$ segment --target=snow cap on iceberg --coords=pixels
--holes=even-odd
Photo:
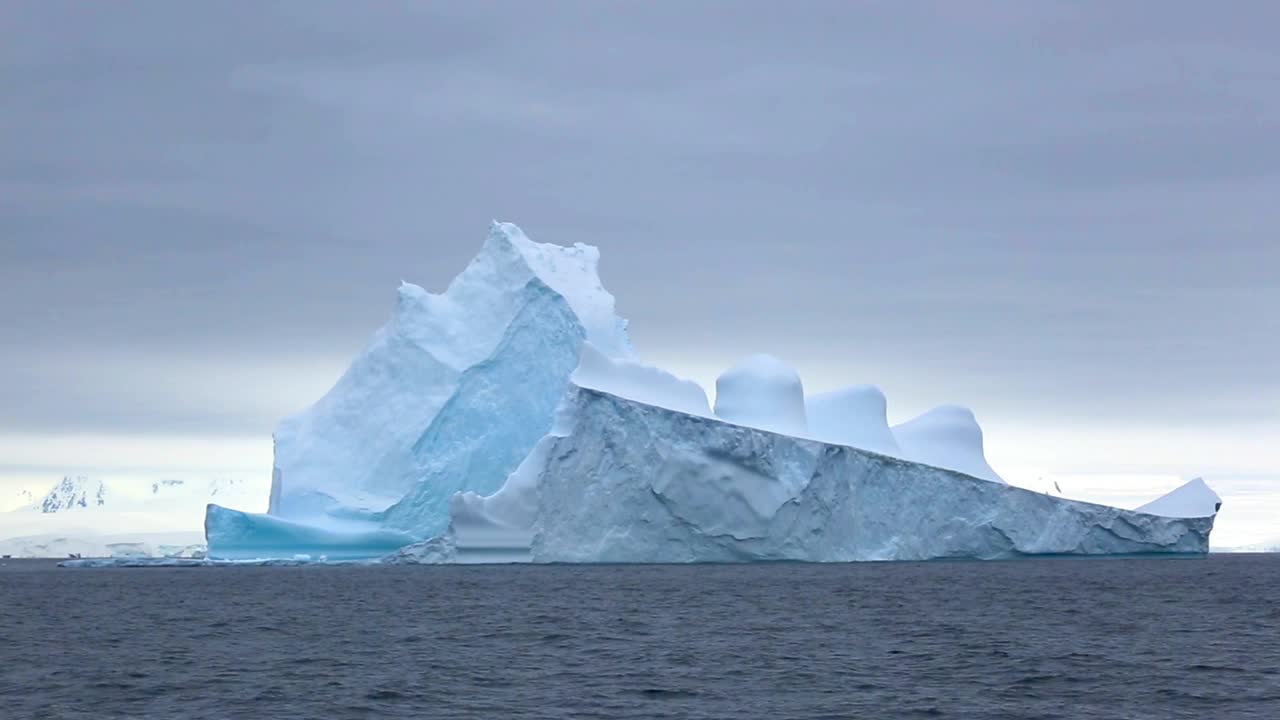
[[[584,328],[586,337],[599,350],[609,357],[630,357],[633,352],[627,332],[627,322],[615,313],[615,297],[603,287],[598,275],[599,251],[595,246],[577,243],[570,247],[531,241],[516,224],[496,221],[491,223],[486,249],[493,246],[513,249],[533,275],[564,298]]]
[[[634,354],[626,331],[627,323],[615,314],[615,298],[602,287],[598,274],[599,250],[580,243],[570,247],[532,241],[515,224],[493,221],[481,250],[462,272],[453,279],[444,293],[433,294],[414,284],[402,282],[392,326],[445,365],[459,372],[487,358],[502,338],[519,307],[526,287],[532,282],[544,286],[562,298],[584,329],[585,337],[608,356],[628,357]]]
[[[577,386],[601,391],[647,404],[700,416],[711,416],[710,407],[704,390],[696,382],[680,378],[660,368],[624,358],[616,359],[607,357],[588,342],[583,345],[578,366],[570,380]]]
[[[812,437],[824,442],[855,447],[891,456],[899,456],[901,451],[889,427],[887,420],[887,402],[882,390],[872,385],[857,385],[808,397],[805,401],[809,430]]]
[[[982,431],[972,411],[962,406],[945,405],[934,408],[915,418],[892,428],[893,434],[901,450],[901,457],[912,461],[956,471],[993,482],[1004,483],[987,462],[984,455]]]
[[[353,511],[358,515],[383,511],[417,486],[424,455],[436,453],[427,434],[445,408],[477,401],[456,396],[474,386],[511,382],[510,391],[533,382],[557,385],[547,391],[558,396],[568,373],[545,365],[538,356],[525,359],[528,370],[523,380],[491,377],[491,369],[503,369],[502,358],[512,358],[519,332],[549,339],[557,331],[584,336],[605,354],[627,357],[632,353],[624,321],[614,314],[614,297],[602,288],[597,271],[599,251],[583,244],[568,247],[532,242],[515,224],[494,222],[480,252],[440,295],[409,283],[400,284],[394,316],[330,391],[309,410],[281,422],[275,434],[275,466],[270,513],[297,518]],[[542,379],[540,368],[558,377]],[[568,323],[582,328],[577,331],[564,330]],[[563,350],[576,355],[576,344]]]
[[[1190,518],[1209,517],[1215,515],[1221,506],[1221,499],[1200,477],[1189,481],[1170,492],[1136,509],[1136,511],[1158,516],[1178,518]]]
[[[807,433],[804,393],[801,380],[797,372],[777,358],[766,354],[756,354],[747,357],[720,375],[716,381],[715,416],[733,423],[784,434],[801,436]]]

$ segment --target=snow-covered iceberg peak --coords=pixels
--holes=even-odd
[[[282,421],[275,434],[275,476],[270,513],[294,518],[323,513],[335,508],[378,513],[401,499],[420,482],[417,466],[428,448],[421,445],[424,435],[464,385],[473,385],[497,365],[513,334],[524,331],[546,334],[529,324],[543,321],[574,327],[567,332],[579,336],[566,351],[575,365],[578,342],[588,338],[605,354],[631,355],[624,322],[613,313],[614,298],[602,288],[597,272],[598,250],[582,245],[567,247],[534,243],[514,224],[494,222],[479,254],[442,294],[432,294],[413,284],[401,284],[395,314],[330,392],[308,411]],[[570,368],[555,369],[555,392],[560,393]],[[546,379],[533,374],[525,382]]]
[[[882,390],[872,385],[858,385],[807,397],[805,401],[809,430],[812,437],[824,442],[859,448],[891,456],[899,456],[901,451],[889,427],[887,420],[887,402]]]
[[[953,405],[945,405],[934,408],[915,418],[892,428],[893,434],[901,450],[900,457],[916,462],[957,471],[982,479],[994,482],[1005,483],[987,463],[984,453],[982,431],[972,411],[967,408]]]
[[[756,354],[747,357],[720,375],[716,381],[715,415],[721,419],[737,424],[792,435],[802,436],[807,434],[807,426],[803,385],[797,372],[777,358],[766,354]]]
[[[1166,494],[1136,509],[1136,511],[1153,515],[1178,518],[1192,518],[1209,517],[1215,515],[1221,507],[1221,498],[1198,476]]]
[[[480,252],[450,284],[443,294],[434,294],[408,282],[401,285],[399,301],[392,325],[442,364],[458,372],[485,360],[498,345],[523,301],[522,292],[532,281],[544,286],[563,299],[583,329],[584,335],[606,355],[624,357],[632,355],[625,322],[615,314],[615,298],[603,288],[598,275],[599,250],[579,243],[571,247],[533,242],[515,224],[493,221]]]
[[[494,222],[479,253],[440,295],[405,282],[399,287],[394,315],[334,386],[311,409],[281,422],[275,434],[275,458],[269,514],[302,526],[327,530],[335,545],[385,527],[419,538],[436,534],[448,526],[450,498],[459,491],[495,491],[550,427],[554,408],[564,393],[584,341],[589,341],[605,356],[625,359],[633,355],[624,320],[614,314],[615,298],[602,287],[597,271],[599,251],[583,244],[568,247],[532,242],[515,224]],[[219,520],[209,538],[212,553],[262,547],[254,532],[279,537],[279,524]]]
[[[570,247],[530,241],[515,224],[495,221],[491,225],[487,245],[509,246],[517,252],[534,276],[563,297],[584,328],[585,336],[600,352],[609,357],[627,358],[633,355],[625,320],[616,315],[614,297],[603,286],[598,275],[599,250],[594,246],[578,243]]]

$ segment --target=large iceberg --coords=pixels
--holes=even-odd
[[[441,533],[449,524],[452,495],[461,491],[494,492],[549,429],[553,410],[563,395],[584,339],[609,356],[625,358],[632,354],[625,323],[614,312],[614,298],[602,288],[597,274],[598,250],[588,246],[565,247],[531,242],[514,224],[494,222],[481,252],[441,295],[432,294],[413,284],[401,284],[393,319],[381,329],[334,387],[308,411],[281,422],[275,433],[275,460],[268,513],[264,516],[211,507],[204,524],[211,555],[227,558],[262,557],[264,553],[291,551],[290,541],[304,537],[308,552],[324,546],[330,556],[357,557],[386,553],[390,531],[400,535],[400,545]]]
[[[458,497],[449,554],[432,556],[432,561],[530,560],[536,562],[720,562],[770,560],[839,561],[956,558],[996,559],[1020,556],[1206,552],[1214,517],[1174,518],[1069,500],[851,447],[799,438],[646,404],[593,389],[573,387],[567,397],[556,427],[503,489],[488,498],[468,494]]]
[[[535,244],[512,224],[495,223],[479,256],[439,296],[405,283],[394,315],[331,391],[308,411],[280,423],[269,510],[262,516],[210,505],[205,520],[210,557],[223,559],[317,557],[341,561],[385,556],[387,562],[711,562],[773,560],[838,561],[1148,553],[1205,553],[1217,506],[1194,484],[1163,505],[1132,511],[1064,499],[1007,485],[985,459],[982,431],[970,409],[947,405],[890,428],[884,394],[867,385],[807,396],[798,373],[771,355],[752,355],[717,379],[714,406],[699,385],[638,361],[597,273],[596,249]]]

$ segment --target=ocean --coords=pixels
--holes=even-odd
[[[1212,555],[1204,558],[1038,559],[998,562],[645,566],[352,566],[64,569],[49,561],[5,560],[0,567],[0,718],[464,718],[1280,718],[1280,555]]]

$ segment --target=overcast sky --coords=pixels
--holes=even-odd
[[[603,275],[644,357],[707,383],[747,351],[770,351],[797,366],[810,389],[870,381],[886,389],[894,422],[944,401],[973,406],[987,431],[991,464],[1014,480],[1083,473],[1218,477],[1224,487],[1280,492],[1280,54],[1275,3],[692,2],[582,3],[0,3],[0,478],[55,477],[68,469],[259,467],[267,473],[273,423],[318,398],[388,315],[401,278],[439,291],[480,246],[491,218],[518,222],[535,241],[600,245]]]

